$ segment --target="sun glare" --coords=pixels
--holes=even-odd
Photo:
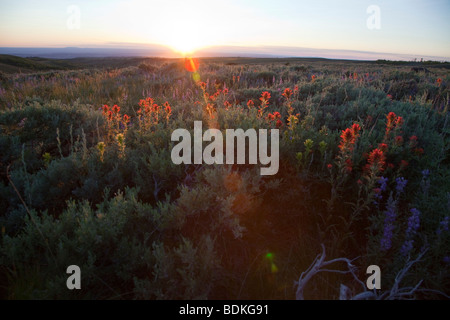
[[[190,39],[186,38],[181,38],[179,39],[174,39],[170,41],[168,41],[167,45],[171,47],[174,51],[179,53],[183,55],[184,56],[189,56],[193,54],[194,52],[202,47],[201,45]]]
[[[173,50],[185,56],[192,55],[195,51],[210,45],[206,39],[204,39],[201,33],[201,29],[196,27],[195,24],[191,24],[185,21],[182,21],[172,26],[171,30],[168,33],[164,40],[165,44],[172,48]]]
[[[205,27],[209,24],[205,20],[201,20],[198,16],[202,16],[203,11],[202,7],[194,4],[181,2],[177,7],[176,10],[172,10],[170,16],[165,19],[163,23],[157,23],[157,26],[153,25],[149,31],[155,38],[156,42],[167,46],[171,48],[176,52],[181,54],[184,56],[190,56],[198,50],[202,48],[214,45],[217,37],[214,37],[214,30]],[[158,29],[157,33],[153,32]]]
[[[219,30],[226,30],[229,32],[234,29],[220,19],[214,17],[213,12],[229,13],[234,7],[226,6],[225,8],[217,3],[204,0],[192,1],[188,1],[178,0],[174,2],[164,1],[158,1],[157,7],[153,1],[135,0],[131,0],[123,3],[117,12],[126,12],[127,18],[126,26],[132,34],[134,38],[132,42],[145,42],[167,46],[177,53],[188,57],[193,55],[200,49],[215,46],[222,45],[224,40],[224,33]]]

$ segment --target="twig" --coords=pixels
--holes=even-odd
[[[421,259],[428,249],[425,249],[420,253],[416,259],[411,261],[407,263],[403,269],[398,273],[395,279],[394,285],[390,291],[390,293],[387,297],[387,299],[391,299],[395,297],[399,292],[399,285],[402,280],[411,267]],[[419,284],[422,282],[420,280]]]
[[[324,261],[326,256],[325,247],[322,243],[321,245],[322,249],[322,253],[316,256],[313,262],[306,271],[301,274],[298,281],[293,283],[297,286],[296,297],[297,300],[303,300],[304,298],[303,292],[306,285],[311,278],[316,274],[320,272],[331,272],[343,274],[351,273],[358,282],[362,283],[356,276],[354,272],[355,268],[352,263],[353,261],[346,258],[338,258],[328,261]],[[347,264],[348,270],[323,269],[327,266],[337,262],[344,262]]]

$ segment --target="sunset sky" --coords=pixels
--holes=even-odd
[[[127,43],[167,45],[179,51],[194,51],[199,48],[218,45],[247,46],[280,46],[348,50],[434,56],[450,59],[450,0],[400,0],[379,1],[351,0],[343,1],[321,0],[312,1],[264,0],[222,1],[204,0],[134,0],[128,1],[106,0],[60,1],[0,0],[0,47],[50,47],[120,45]],[[370,30],[366,24],[371,14],[366,11],[371,4],[380,7],[380,28]],[[79,11],[79,20],[75,17]]]

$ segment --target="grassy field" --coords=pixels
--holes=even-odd
[[[372,298],[442,299],[450,296],[450,239],[448,228],[450,205],[450,127],[449,114],[450,72],[448,63],[332,60],[307,58],[199,58],[197,71],[187,70],[184,59],[132,58],[85,58],[62,60],[2,56],[0,62],[0,297],[14,299],[295,299],[301,290],[305,299],[339,299],[341,283],[349,288],[350,296],[366,291],[367,267],[374,264],[381,268],[381,287]],[[180,127],[192,131],[195,120],[202,120],[204,129],[280,129],[280,166],[277,175],[261,177],[259,165],[239,165],[173,164],[171,133]],[[314,273],[308,283],[294,284],[321,252],[324,246],[327,260],[345,258],[352,261],[351,273],[344,259],[323,268],[342,271]],[[67,290],[67,266],[78,265],[82,271],[82,290]]]

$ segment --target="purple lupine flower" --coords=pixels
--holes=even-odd
[[[384,229],[383,236],[380,242],[380,248],[382,251],[386,251],[390,249],[392,245],[392,241],[394,226],[391,224],[386,224]]]
[[[421,172],[424,179],[428,178],[430,174],[430,170],[428,169],[426,169]]]
[[[374,200],[373,203],[376,205],[380,204],[377,202],[382,199],[381,190],[380,188],[376,188],[375,190],[374,188],[374,192],[373,196]]]
[[[386,178],[382,176],[382,177],[379,178],[378,182],[380,185],[380,187],[381,191],[385,191],[387,186],[388,178]]]
[[[410,210],[412,214],[409,218],[408,220],[408,224],[407,233],[415,233],[418,229],[420,226],[420,216],[421,212],[417,209],[415,208],[413,208]]]
[[[400,250],[401,255],[405,256],[412,250],[413,246],[413,244],[414,240],[412,239],[408,240],[407,239]]]
[[[380,243],[380,248],[382,251],[386,251],[390,249],[392,244],[393,231],[395,227],[394,224],[395,224],[396,212],[396,201],[393,200],[391,195],[388,201],[387,206],[385,213],[384,226],[383,236]]]
[[[378,201],[382,199],[382,195],[381,193],[386,190],[388,178],[382,177],[381,176],[378,180],[379,185],[380,183],[380,188],[377,188],[373,190],[375,191],[373,196],[375,200],[372,202],[376,205],[378,205]]]
[[[404,256],[406,256],[412,248],[412,247],[414,240],[412,239],[415,234],[420,226],[420,214],[421,214],[419,210],[415,208],[414,208],[410,210],[412,214],[411,215],[408,220],[408,224],[406,232],[406,237],[405,235],[406,240],[402,247],[400,252]]]
[[[399,194],[403,192],[406,185],[408,181],[408,180],[402,177],[400,177],[396,179],[396,184],[397,182],[396,189],[397,193]]]

